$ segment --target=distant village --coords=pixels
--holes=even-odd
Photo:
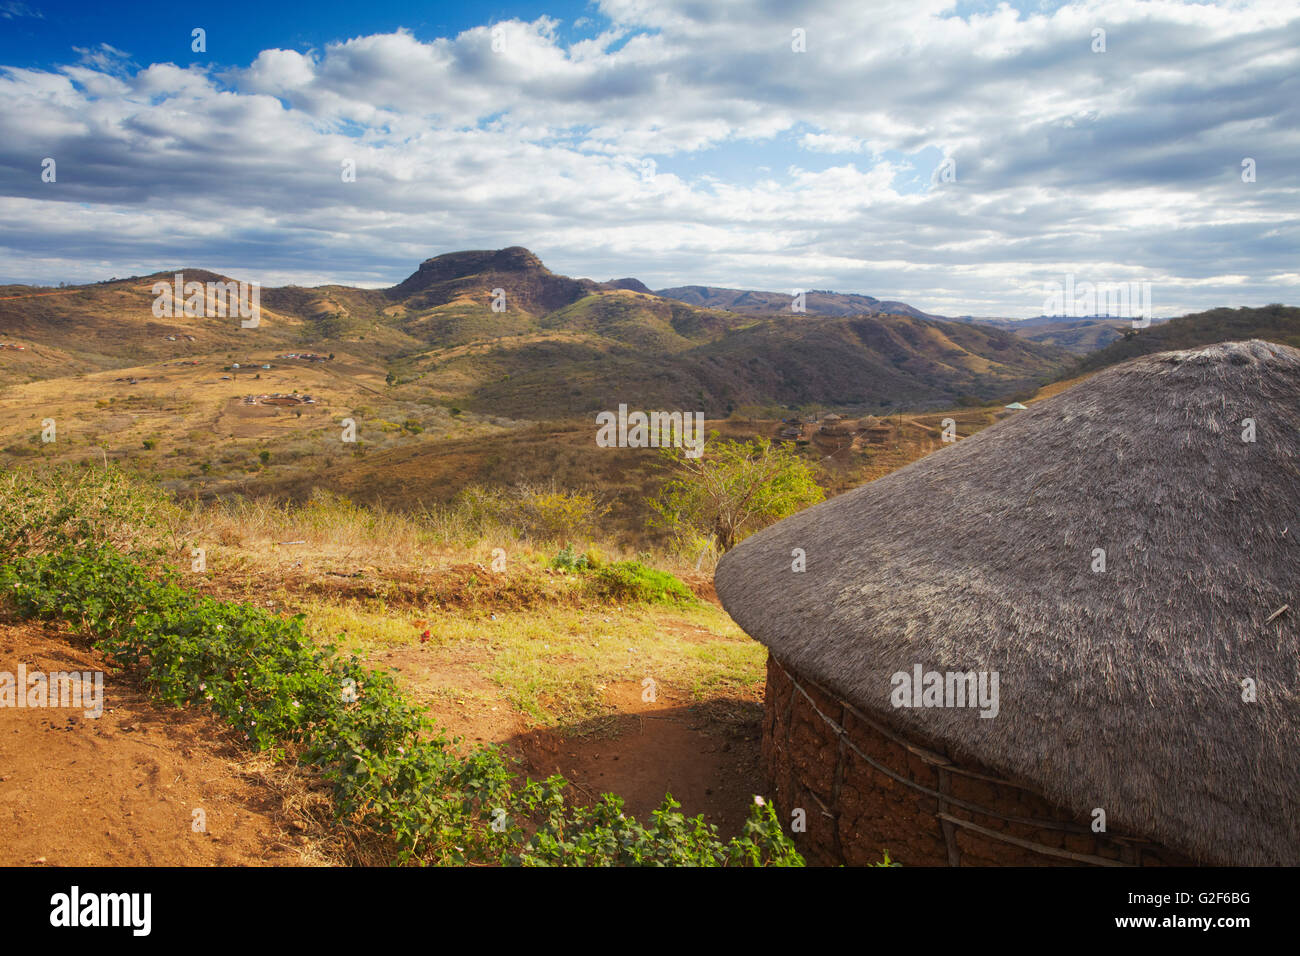
[[[273,394],[251,395],[245,395],[242,401],[242,405],[258,405],[287,407],[316,404],[315,398],[309,395],[274,393]]]
[[[856,446],[860,444],[885,445],[893,432],[893,427],[872,415],[858,420],[846,419],[833,412],[819,418],[814,417],[785,419],[778,425],[775,440],[779,442],[805,443],[816,438],[846,442]]]
[[[819,444],[837,443],[840,449],[846,447],[859,448],[865,445],[881,446],[888,443],[895,430],[887,421],[873,416],[867,416],[857,420],[847,419],[835,413],[831,413],[819,417],[789,418],[782,420],[776,427],[772,440],[778,443],[789,442],[803,445],[816,440]],[[994,413],[996,418],[1002,418],[1028,408],[1020,402],[1013,402]]]

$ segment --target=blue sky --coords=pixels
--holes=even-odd
[[[266,283],[392,285],[427,257],[459,249],[528,245],[555,271],[601,279],[634,274],[653,287],[705,283],[768,289],[829,288],[903,300],[939,314],[1038,315],[1049,282],[1151,282],[1156,314],[1300,299],[1300,6],[1273,2],[1217,4],[1115,2],[991,4],[927,0],[654,0],[600,0],[590,3],[399,4],[139,3],[118,11],[91,4],[0,2],[0,282],[64,282],[199,266]],[[191,50],[192,28],[206,30],[206,51]]]
[[[229,0],[225,2],[143,2],[118,3],[0,2],[0,62],[13,66],[40,67],[77,60],[69,54],[76,48],[97,48],[102,42],[130,53],[138,63],[214,64],[226,67],[248,64],[264,49],[281,48],[303,51],[358,36],[392,32],[402,27],[424,41],[457,34],[482,24],[518,19],[529,22],[547,14],[564,22],[561,34],[566,41],[593,36],[608,20],[587,3],[397,3],[384,0],[314,0],[309,4],[276,4],[262,0]],[[191,30],[202,26],[208,33],[207,54],[191,51]],[[591,24],[575,28],[575,21],[585,17]]]

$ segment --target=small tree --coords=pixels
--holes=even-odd
[[[823,490],[816,483],[812,467],[788,446],[776,445],[763,438],[745,442],[727,441],[711,443],[702,457],[690,458],[679,448],[664,449],[662,455],[672,474],[649,504],[655,513],[652,522],[671,530],[680,537],[691,533],[711,537],[720,554],[726,552],[747,535],[824,498]]]

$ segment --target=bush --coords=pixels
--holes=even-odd
[[[689,588],[680,580],[670,573],[654,569],[636,561],[612,563],[596,570],[595,575],[597,590],[604,597],[614,600],[624,600],[651,603],[692,603],[695,599]]]
[[[610,509],[601,505],[594,493],[582,491],[571,491],[553,487],[541,488],[524,484],[516,487],[513,491],[509,519],[523,534],[542,540],[551,540],[590,535],[596,528],[597,522]]]
[[[576,555],[571,545],[567,545],[550,562],[551,567],[569,571],[586,571],[589,567],[589,562],[586,554]]]
[[[531,538],[537,541],[552,541],[589,536],[595,532],[599,521],[609,510],[592,492],[567,490],[553,486],[540,487],[528,484],[520,484],[510,488],[487,488],[472,486],[463,490],[452,507],[465,523],[483,537],[506,529],[517,537]]]
[[[649,503],[653,512],[650,525],[664,528],[680,541],[704,534],[713,535],[717,553],[725,553],[746,536],[809,505],[821,501],[825,494],[815,481],[815,469],[794,450],[763,438],[750,441],[716,441],[708,445],[705,456],[691,459],[682,448],[663,448],[661,461],[670,471],[669,477]]]
[[[144,487],[119,469],[81,466],[0,471],[0,556],[59,550],[67,546],[84,547],[110,543],[131,552],[155,552],[164,535],[165,526],[177,519],[179,512],[162,493]]]

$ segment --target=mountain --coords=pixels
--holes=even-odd
[[[1142,330],[1131,330],[1121,339],[1083,358],[1068,375],[1087,373],[1142,355],[1169,350],[1193,348],[1220,342],[1259,339],[1300,347],[1300,308],[1275,304],[1262,307],[1222,308],[1182,316]]]
[[[777,318],[707,336],[701,344],[681,343],[665,335],[652,356],[644,348],[609,346],[584,355],[575,347],[567,351],[554,344],[526,347],[526,354],[501,352],[481,358],[482,384],[468,395],[469,406],[515,417],[541,416],[560,417],[575,411],[590,412],[614,407],[621,401],[647,408],[698,408],[717,418],[743,405],[779,404],[792,407],[811,404],[866,411],[950,407],[967,398],[987,400],[1032,389],[1060,369],[1066,353],[1025,342],[1010,333],[901,317],[864,316],[850,319]]]
[[[991,400],[1033,388],[1068,364],[1068,353],[998,329],[883,311],[892,304],[864,296],[809,292],[807,315],[773,309],[777,294],[698,288],[697,302],[652,292],[631,277],[604,282],[553,274],[529,249],[514,247],[449,253],[425,260],[407,278],[387,289],[362,289],[341,285],[261,289],[262,321],[256,329],[241,328],[237,318],[156,317],[152,285],[182,271],[186,280],[227,281],[227,277],[197,269],[175,270],[67,289],[0,287],[0,344],[11,339],[24,350],[0,350],[0,385],[131,368],[129,379],[150,379],[149,368],[167,368],[168,387],[177,388],[186,372],[170,371],[180,361],[207,382],[214,372],[270,364],[279,355],[300,351],[340,355],[339,362],[314,370],[311,384],[352,376],[362,391],[484,415],[534,420],[583,416],[624,403],[645,408],[691,408],[722,417],[740,405],[823,405],[867,410],[946,407],[959,400]]]
[[[1014,327],[1008,330],[1032,342],[1062,348],[1076,355],[1084,355],[1103,347],[1120,338],[1131,328],[1131,320],[1088,320],[1066,321],[1019,328]]]
[[[658,290],[654,294],[701,307],[748,314],[792,314],[792,295],[785,293],[701,286],[683,286]],[[929,314],[901,302],[881,300],[866,295],[816,290],[805,291],[805,315],[844,316],[882,313],[904,315],[920,318],[942,319],[944,317]]]
[[[619,289],[647,294],[653,294],[651,290],[643,283],[637,279],[628,277],[607,282],[605,286],[612,289]]]
[[[1028,319],[978,318],[965,318],[961,320],[974,324],[990,326],[1011,332],[1027,340],[1064,349],[1076,355],[1083,355],[1101,348],[1122,337],[1132,326],[1131,320],[1105,317],[1067,318],[1040,316]]]
[[[425,260],[410,277],[386,291],[390,299],[403,302],[407,309],[420,309],[444,305],[461,297],[501,288],[506,290],[514,308],[533,315],[540,315],[570,303],[598,288],[598,284],[586,279],[575,279],[551,273],[533,253],[521,246],[494,251],[472,251],[452,253]]]

